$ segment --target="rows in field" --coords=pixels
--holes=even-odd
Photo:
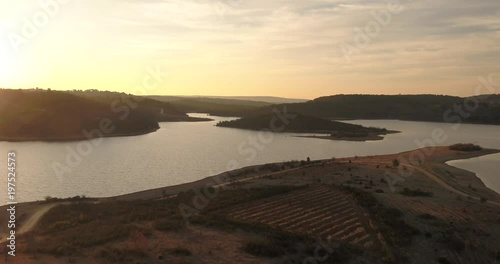
[[[429,214],[441,219],[445,219],[447,221],[461,224],[464,223],[469,223],[476,220],[468,214],[463,212],[461,208],[445,206],[441,204],[435,202],[430,199],[426,199],[424,198],[420,199],[402,196],[400,195],[382,195],[382,194],[377,197],[378,199],[389,207],[398,209],[404,212],[408,212],[412,215],[417,216],[425,214]]]
[[[371,247],[375,242],[371,230],[366,221],[363,214],[362,209],[357,206],[349,195],[347,195],[336,189],[324,186],[317,186],[308,188],[290,193],[239,205],[225,210],[225,214],[230,218],[237,221],[262,224],[282,229],[290,232],[328,239],[339,240],[355,245],[365,247]]]

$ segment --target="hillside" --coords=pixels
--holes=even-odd
[[[271,129],[275,132],[311,133],[317,133],[330,134],[330,136],[319,138],[354,140],[372,140],[383,139],[379,136],[390,133],[394,133],[394,131],[389,131],[383,128],[370,128],[357,125],[351,124],[298,114],[295,118],[290,119],[288,124],[282,124],[278,122],[276,126],[278,129],[274,129],[273,124],[276,117],[272,115],[262,115],[246,117],[236,120],[219,122],[216,126],[223,127],[256,130],[262,130]],[[282,125],[282,129],[278,128]]]
[[[71,91],[69,93],[87,98],[104,103],[110,106],[118,102],[139,111],[151,113],[158,122],[184,122],[208,121],[211,119],[189,117],[186,113],[188,112],[170,103],[161,101],[146,97],[138,96],[122,93],[106,91],[89,90],[85,91]]]
[[[292,263],[340,263],[349,264],[372,263],[459,263],[490,264],[498,262],[500,196],[486,187],[474,173],[448,166],[444,161],[478,157],[500,152],[489,149],[469,152],[450,150],[447,146],[432,149],[423,166],[412,164],[410,157],[428,152],[429,148],[389,155],[375,156],[358,156],[341,159],[289,161],[252,166],[226,172],[194,182],[106,198],[87,198],[79,196],[66,199],[51,198],[44,201],[17,204],[20,229],[16,231],[18,249],[17,263],[52,263],[56,264],[77,263],[265,263],[273,264]],[[412,176],[396,180],[397,185],[387,181],[407,170]],[[7,237],[7,225],[0,225],[0,237]],[[0,214],[0,221],[8,222],[8,214]],[[0,239],[0,245],[5,249],[8,241]],[[399,166],[394,166],[394,159],[401,159]]]
[[[337,95],[322,97],[303,103],[285,104],[290,111],[308,115],[334,119],[393,119],[415,121],[450,122],[458,122],[458,120],[467,123],[490,124],[500,124],[500,102],[498,95],[464,98],[451,96],[433,95]],[[469,112],[464,105],[467,99],[471,99],[476,98],[479,103],[477,109]],[[270,111],[271,107],[265,107],[255,111],[251,114],[262,114]],[[466,114],[460,114],[460,110],[455,109],[460,109]]]
[[[99,129],[101,121],[107,118],[111,121],[111,125],[105,127],[115,127],[110,133],[102,133],[106,136],[131,135],[148,133],[157,130],[159,126],[152,114],[136,110],[132,110],[126,118],[120,118],[120,114],[114,113],[109,105],[62,92],[47,91],[0,90],[0,140],[17,141],[40,140],[44,141],[81,139],[86,138],[82,131],[89,131]]]
[[[193,99],[203,101],[207,101],[224,103],[237,104],[249,104],[253,105],[257,103],[258,104],[271,104],[294,103],[299,103],[309,101],[306,99],[296,99],[279,97],[267,96],[171,96],[155,95],[147,97],[167,102],[180,100],[185,99]]]
[[[212,96],[209,98],[216,98],[229,100],[246,101],[253,101],[264,102],[270,104],[294,103],[299,103],[309,101],[306,99],[301,99],[287,98],[271,96]]]
[[[217,116],[232,116],[241,117],[259,108],[271,105],[271,103],[258,101],[244,100],[220,98],[198,97],[186,97],[164,96],[149,96],[149,98],[168,103],[185,112],[192,113],[205,113]]]

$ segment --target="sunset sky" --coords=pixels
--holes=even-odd
[[[434,1],[426,0],[401,1],[401,11],[392,13],[387,5],[392,1],[342,0],[275,0],[219,0],[60,0],[61,4],[44,7],[39,3],[59,3],[55,0],[25,0],[7,1],[1,0],[0,8],[0,88],[26,88],[37,87],[61,90],[82,89],[112,90],[133,93],[148,73],[146,67],[161,67],[166,74],[164,80],[149,94],[176,95],[265,95],[308,99],[326,95],[345,93],[394,94],[408,94],[431,93],[461,95],[472,95],[478,83],[477,77],[492,74],[500,75],[500,0],[455,1],[447,0]],[[355,46],[356,30],[375,23],[374,13],[390,13],[390,20],[369,38],[369,42],[347,60],[340,47],[348,45]]]

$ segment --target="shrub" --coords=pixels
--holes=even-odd
[[[191,256],[192,254],[190,250],[188,249],[179,247],[179,248],[172,249],[169,253],[177,256]]]
[[[60,199],[56,197],[47,196],[44,198],[46,202],[52,202],[57,201]]]
[[[470,143],[466,143],[468,144],[455,144],[450,146],[449,148],[450,150],[463,151],[481,151],[483,148],[481,146]]]
[[[432,220],[437,219],[435,216],[430,214],[425,213],[418,216],[422,219],[428,220]]]
[[[433,193],[431,192],[427,192],[423,191],[420,189],[414,189],[404,188],[402,192],[400,192],[402,195],[414,197],[420,196],[425,197],[429,197],[433,196]]]
[[[413,236],[417,235],[421,232],[412,226],[408,225],[402,218],[403,214],[399,209],[385,207],[377,201],[372,194],[351,188],[344,187],[344,190],[351,192],[359,205],[367,209],[371,217],[378,227],[380,232],[388,239],[389,244],[393,246],[410,245],[412,241]]]
[[[465,250],[465,242],[461,239],[456,237],[452,237],[448,242],[448,244],[451,250],[453,250],[457,252],[461,252]]]
[[[276,245],[277,244],[259,241],[253,241],[255,242],[250,242],[246,244],[243,250],[248,253],[255,256],[268,257],[272,258],[281,256],[285,253],[285,249]]]
[[[156,220],[154,223],[154,228],[159,231],[171,231],[178,230],[184,227],[185,226],[185,222],[181,219],[159,219],[161,220]]]
[[[147,256],[147,253],[149,249],[149,244],[147,239],[142,232],[135,230],[134,230],[130,233],[129,238],[129,243],[127,249],[128,252],[142,257]]]
[[[437,261],[439,262],[437,263],[444,264],[451,264],[451,262],[445,257],[439,257]]]

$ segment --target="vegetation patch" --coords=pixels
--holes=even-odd
[[[179,221],[179,219],[156,219],[154,222],[154,228],[159,231],[174,231],[179,230],[185,227],[185,222],[183,221]]]
[[[143,238],[152,235],[152,229],[148,223],[153,223],[153,227],[158,230],[165,231],[174,229],[179,230],[183,228],[185,224],[184,220],[178,208],[178,199],[169,199],[160,201],[128,201],[93,203],[84,203],[80,202],[69,205],[62,205],[52,208],[40,221],[35,233],[44,237],[43,242],[38,243],[29,249],[59,255],[70,255],[84,248],[107,245],[107,243],[137,237]],[[119,257],[119,252],[108,249],[104,254],[114,259]],[[70,241],[62,245],[61,241]],[[139,239],[131,239],[135,242]]]
[[[451,150],[462,151],[470,152],[475,151],[480,151],[484,149],[481,146],[470,143],[466,143],[468,144],[456,144],[449,146],[450,151]]]
[[[286,249],[277,244],[271,243],[268,241],[252,241],[254,242],[249,242],[244,246],[243,250],[248,253],[255,256],[269,257],[272,258],[278,257],[284,255],[286,251]]]
[[[238,204],[255,200],[260,199],[271,197],[276,195],[283,194],[293,191],[301,189],[307,186],[269,186],[271,187],[261,188],[238,189],[232,190],[221,190],[215,198],[211,200],[207,207],[202,211],[206,212],[210,212],[225,209]],[[194,197],[190,194],[183,194],[188,196],[187,200],[191,198],[188,197]]]
[[[426,220],[433,220],[437,219],[437,217],[433,215],[425,213],[420,215],[419,214],[419,218]]]
[[[376,133],[380,134],[384,134],[388,132],[386,129],[380,128],[370,128],[359,125],[350,124],[316,117],[298,114],[294,114],[294,117],[289,119],[279,132],[315,133],[339,133],[345,135],[356,135],[356,137],[360,137],[364,134]],[[269,130],[272,128],[271,124],[274,124],[277,117],[272,114],[266,114],[264,115],[249,116],[236,120],[219,122],[216,126],[223,127],[238,128],[242,129],[257,130]]]
[[[170,254],[178,256],[191,256],[192,254],[190,250],[185,248],[178,247],[178,248],[173,249],[169,251]]]
[[[422,191],[421,189],[415,189],[403,188],[403,190],[399,193],[406,196],[415,197],[429,197],[433,196],[433,193],[431,192]]]
[[[400,248],[402,246],[407,246],[411,244],[412,238],[420,233],[420,231],[406,223],[402,218],[403,214],[399,209],[389,208],[379,203],[373,195],[373,194],[348,187],[343,188],[351,193],[352,193],[359,205],[367,209],[371,217],[377,225],[378,229],[390,245],[396,248]]]

